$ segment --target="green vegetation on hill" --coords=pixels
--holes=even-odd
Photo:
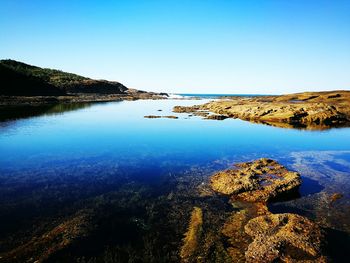
[[[2,65],[19,73],[29,76],[33,76],[38,78],[54,86],[59,87],[63,87],[74,82],[79,81],[87,80],[89,79],[72,73],[63,72],[59,70],[44,68],[37,67],[13,60],[1,60],[0,63]]]
[[[71,73],[64,72],[59,70],[43,68],[37,67],[13,60],[0,60],[0,81],[2,84],[0,90],[0,95],[25,96],[54,96],[65,95],[71,93],[85,93],[108,94],[124,94],[128,89],[123,85],[121,83],[102,80],[95,80],[91,79]]]

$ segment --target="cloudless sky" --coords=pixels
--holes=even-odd
[[[51,0],[0,0],[0,59],[10,58],[43,67],[55,68],[93,78],[119,81],[128,87],[153,91],[200,93],[243,93],[274,94],[313,90],[350,89],[350,0],[164,0],[86,1]]]

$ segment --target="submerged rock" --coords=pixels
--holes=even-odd
[[[296,172],[288,171],[284,166],[273,160],[264,158],[251,162],[241,163],[236,165],[237,168],[218,172],[211,177],[211,186],[214,191],[227,195],[231,195],[235,198],[251,202],[265,202],[296,189],[300,186],[301,182],[300,175]]]
[[[247,251],[245,252],[246,262],[325,262],[328,260],[322,254],[321,250],[322,246],[323,235],[320,229],[317,225],[306,218],[295,214],[285,213],[287,214],[271,214],[257,217],[249,221],[244,227],[247,234],[253,238],[253,242],[249,244]]]
[[[192,212],[191,217],[188,228],[183,241],[184,243],[181,249],[180,254],[180,255],[182,262],[193,262],[195,255],[195,253],[198,247],[202,233],[203,215],[201,208],[197,207],[194,207]]]
[[[251,241],[251,238],[245,232],[244,228],[248,221],[252,218],[268,213],[267,208],[264,204],[258,203],[245,203],[241,204],[244,208],[238,211],[234,212],[228,217],[223,226],[221,232],[227,239],[227,252],[234,261],[235,262],[245,262],[245,253]]]
[[[331,203],[332,203],[336,201],[339,199],[341,199],[343,196],[343,194],[339,193],[335,193],[331,195],[330,198]]]
[[[3,262],[44,262],[48,260],[58,253],[63,251],[80,242],[90,235],[93,228],[91,220],[92,214],[87,210],[81,210],[71,217],[42,235],[33,237],[29,242],[25,243],[10,251],[1,255],[0,259],[2,258]]]

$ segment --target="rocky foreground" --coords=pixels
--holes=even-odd
[[[241,97],[233,97],[222,100],[209,102],[203,105],[197,105],[190,107],[185,107],[177,106],[173,108],[174,112],[183,113],[188,113],[202,116],[207,119],[212,119],[221,120],[227,118],[234,118],[286,128],[293,128],[316,129],[321,130],[336,127],[345,127],[350,126],[350,91],[331,91],[327,92],[308,92],[277,96],[265,96],[245,98]]]
[[[211,177],[210,186],[216,192],[228,196],[232,205],[241,202],[243,209],[233,212],[226,220],[219,231],[227,238],[226,253],[231,257],[223,262],[327,262],[327,257],[323,255],[324,233],[318,225],[305,217],[293,213],[273,214],[268,210],[267,203],[275,199],[280,199],[292,194],[297,190],[301,183],[300,175],[287,169],[274,160],[263,158],[255,161],[237,164],[235,168],[218,172]],[[198,207],[194,207],[181,251],[182,262],[205,262],[201,255],[201,243],[203,248],[210,238],[201,230],[204,224],[202,211]]]

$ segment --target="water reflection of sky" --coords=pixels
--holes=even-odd
[[[174,105],[190,105],[204,101],[162,100],[160,101],[138,101],[97,104],[90,107],[55,115],[47,115],[14,121],[7,122],[5,127],[0,129],[0,169],[7,168],[31,167],[50,162],[74,159],[97,158],[101,156],[112,159],[120,157],[124,160],[140,157],[142,161],[166,158],[182,159],[183,162],[196,164],[223,158],[242,155],[243,160],[246,155],[274,156],[294,151],[337,150],[350,150],[350,129],[335,129],[324,131],[310,131],[283,129],[236,120],[229,119],[222,121],[205,120],[195,117],[187,118],[187,114],[178,114],[179,119],[144,119],[143,115],[175,115],[170,111]]]

